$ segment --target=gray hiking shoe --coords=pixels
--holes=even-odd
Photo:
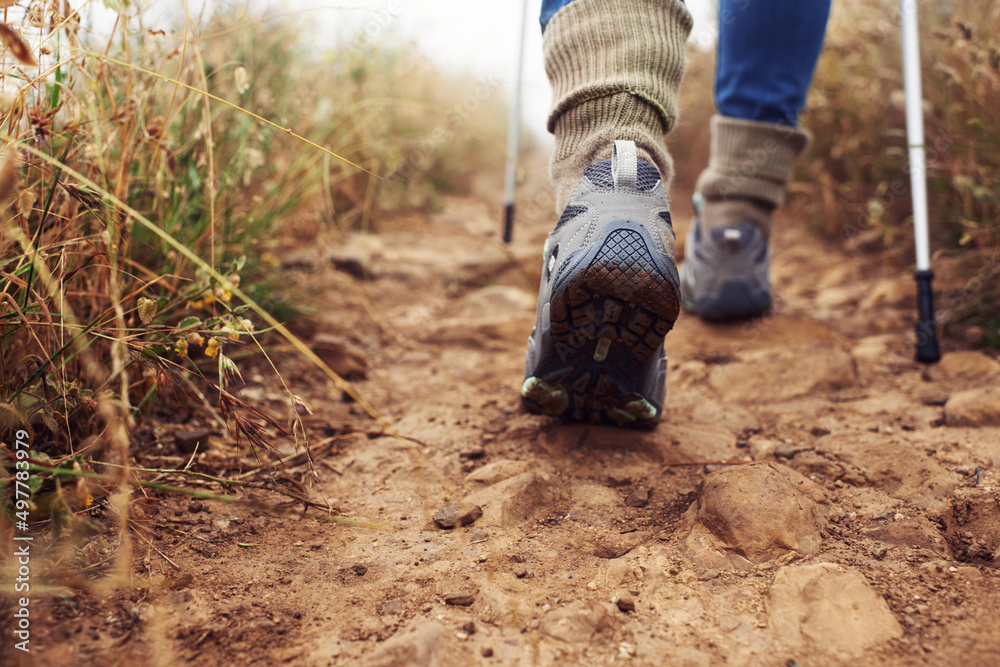
[[[612,159],[595,163],[586,169],[544,248],[544,261],[535,326],[528,343],[521,402],[528,411],[576,421],[646,427],[654,426],[661,415],[665,394],[666,362],[662,340],[678,316],[680,300],[677,269],[673,258],[675,237],[670,220],[668,196],[656,167],[638,159],[634,142],[616,140]]]
[[[705,233],[700,223],[700,200],[696,194],[695,201],[696,217],[690,229],[685,248],[685,259],[680,270],[681,292],[685,309],[707,320],[730,320],[747,319],[767,314],[771,308],[770,271],[770,250],[768,242],[754,223],[745,222],[732,226],[714,228]]]

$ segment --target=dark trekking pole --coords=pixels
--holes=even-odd
[[[918,322],[916,326],[916,342],[915,357],[917,361],[928,363],[937,362],[941,356],[937,336],[937,327],[934,315],[932,283],[934,275],[930,267],[930,260],[923,117],[922,100],[922,90],[917,19],[917,2],[913,0],[900,0],[901,39],[906,109],[907,137],[909,154],[916,254],[916,270],[915,275],[918,291]]]
[[[521,29],[519,45],[514,99],[509,118],[507,150],[506,158],[504,222],[503,239],[505,243],[511,243],[514,218],[514,199],[519,137],[522,89],[523,67],[526,32],[526,21],[528,5],[528,0],[524,0],[522,10],[520,22]]]

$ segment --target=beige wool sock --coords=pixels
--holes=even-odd
[[[547,127],[555,136],[556,144],[550,166],[550,173],[556,193],[556,213],[562,212],[581,174],[591,163],[611,157],[613,141],[619,139],[635,141],[640,158],[655,164],[665,184],[669,182],[673,167],[663,139],[677,118],[677,92],[684,69],[685,43],[693,23],[687,8],[677,0],[575,0],[556,12],[544,31],[543,48],[546,70],[553,89],[553,103]]]
[[[697,181],[696,189],[703,197],[700,219],[705,228],[734,225],[746,221],[754,222],[767,238],[771,231],[771,219],[774,209],[783,203],[786,185],[791,176],[797,158],[808,143],[808,135],[795,127],[726,117],[718,115],[712,118],[710,162]]]

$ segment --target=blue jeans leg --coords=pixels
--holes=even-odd
[[[796,126],[799,114],[805,105],[806,97],[820,52],[830,11],[831,0],[721,0],[719,12],[719,36],[715,88],[716,107],[721,115],[742,119],[768,122]]]
[[[543,33],[545,28],[552,17],[557,11],[572,1],[573,0],[543,0],[541,5],[540,22]]]
[[[543,0],[542,3],[540,15],[540,23],[543,32],[554,14],[560,9],[570,3],[573,0]]]

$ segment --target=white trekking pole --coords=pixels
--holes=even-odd
[[[528,5],[528,0],[524,0],[520,23],[521,29],[518,53],[515,93],[509,119],[506,161],[504,223],[503,239],[505,243],[511,243],[514,217],[514,200],[519,137],[519,132],[523,76],[523,67],[526,33],[526,21]]]
[[[916,254],[916,269],[915,274],[918,290],[918,322],[916,326],[916,344],[915,357],[918,362],[931,363],[938,361],[941,355],[937,338],[937,327],[934,315],[932,283],[934,275],[930,267],[930,260],[923,117],[917,10],[917,0],[900,0],[901,39],[906,110],[907,135],[911,181]]]

